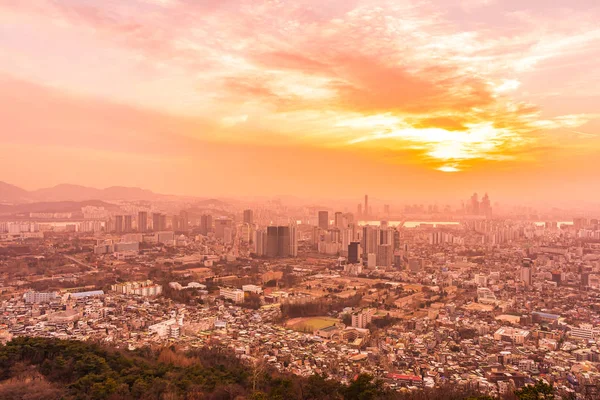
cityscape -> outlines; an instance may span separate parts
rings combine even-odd
[[[600,321],[600,221],[589,216],[568,217],[566,210],[540,214],[528,208],[514,207],[499,215],[492,205],[493,197],[474,193],[458,205],[388,204],[365,195],[355,207],[340,208],[310,205],[290,207],[281,202],[232,204],[214,199],[131,200],[53,203],[62,211],[5,213],[0,224],[2,299],[0,306],[0,339],[5,343],[20,337],[88,341],[130,351],[175,346],[181,351],[208,347],[227,350],[249,365],[260,364],[279,373],[308,377],[322,374],[347,385],[359,374],[370,374],[390,390],[419,391],[450,385],[499,399],[542,379],[563,396],[594,398],[599,395]],[[36,208],[38,203],[22,203],[20,208]]]
[[[587,0],[0,0],[0,400],[600,400],[600,1]]]

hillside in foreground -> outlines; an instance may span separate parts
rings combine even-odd
[[[450,389],[438,389],[433,392],[406,392],[386,391],[380,382],[367,375],[361,375],[348,385],[338,383],[321,376],[303,377],[274,374],[258,363],[244,363],[229,352],[204,348],[185,353],[171,348],[154,351],[149,349],[144,349],[133,352],[117,350],[86,342],[36,338],[18,338],[0,347],[0,398],[6,400],[108,399],[113,400],[136,399],[171,400],[279,399],[292,400],[341,399],[347,400],[394,399],[446,399],[450,400],[467,399],[485,399]]]

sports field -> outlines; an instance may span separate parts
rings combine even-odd
[[[338,320],[334,318],[326,317],[308,317],[306,318],[296,318],[289,320],[286,324],[287,327],[296,331],[301,332],[313,332],[316,330],[324,328],[329,326],[333,326]]]

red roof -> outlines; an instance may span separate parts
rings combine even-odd
[[[417,381],[419,382],[422,381],[422,378],[418,376],[414,375],[406,375],[394,373],[389,373],[385,376],[388,378],[396,380],[400,380]]]

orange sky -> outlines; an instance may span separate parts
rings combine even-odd
[[[522,198],[562,201],[598,197],[600,141],[600,6],[597,1],[493,0],[419,1],[339,0],[218,0],[0,0],[0,114],[1,120],[0,179],[30,189],[67,182],[102,187],[113,185],[139,186],[160,192],[197,195],[241,195],[358,196],[366,191],[387,199],[463,198],[473,191],[490,191],[495,199]]]

